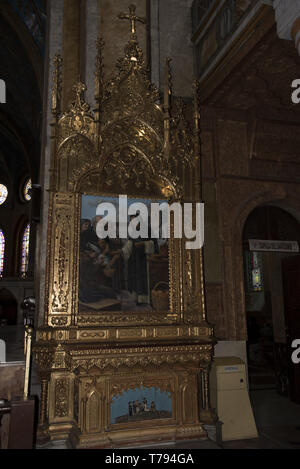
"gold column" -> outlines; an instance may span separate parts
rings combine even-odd
[[[47,411],[48,391],[48,380],[44,378],[41,381],[41,400],[39,418],[39,423],[40,427],[44,427],[46,423],[47,415]]]
[[[200,409],[200,419],[202,423],[211,424],[215,423],[216,422],[218,418],[213,409],[212,410],[210,405],[209,382],[209,367],[206,367],[201,370],[201,378],[202,400],[202,409]]]

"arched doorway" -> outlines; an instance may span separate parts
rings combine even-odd
[[[18,307],[17,302],[14,296],[10,291],[3,287],[0,291],[0,325],[9,325],[9,326],[17,324],[17,317]]]
[[[245,301],[248,339],[247,343],[248,365],[250,389],[256,389],[262,387],[276,387],[279,392],[290,397],[295,390],[291,389],[291,359],[289,339],[287,336],[288,312],[286,304],[286,287],[283,282],[285,275],[285,264],[290,263],[289,258],[298,258],[300,271],[300,257],[296,246],[300,246],[300,224],[290,213],[278,207],[270,205],[262,205],[253,210],[248,217],[243,230],[243,244]]]

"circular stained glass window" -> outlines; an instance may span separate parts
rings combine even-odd
[[[8,194],[8,190],[6,186],[2,184],[0,184],[0,205],[1,205],[6,201]]]
[[[31,199],[31,195],[30,191],[32,186],[31,181],[31,179],[28,179],[25,184],[24,187],[24,192],[23,190],[24,197],[26,201],[30,201]]]

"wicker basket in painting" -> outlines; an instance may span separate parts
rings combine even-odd
[[[169,309],[169,286],[167,282],[158,282],[154,287],[151,292],[152,298],[152,305],[155,310],[165,311]]]

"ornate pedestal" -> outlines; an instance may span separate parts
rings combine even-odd
[[[202,438],[208,437],[201,424],[214,418],[209,410],[208,394],[205,388],[205,377],[210,363],[213,343],[210,327],[203,325],[199,326],[178,326],[169,324],[164,326],[156,326],[107,329],[101,328],[78,328],[54,330],[39,330],[35,350],[39,366],[44,375],[47,391],[43,397],[41,423],[47,423],[48,436],[53,440],[70,438],[75,447],[97,447],[110,448],[131,445],[141,445],[152,442]],[[128,412],[128,403],[135,391],[142,396],[151,393],[170,405],[165,412],[151,410],[151,404],[148,400],[148,410],[127,418]],[[119,413],[124,415],[123,421],[113,418],[114,408],[121,400]],[[116,345],[115,336],[121,337]],[[104,339],[111,337],[110,341]]]

